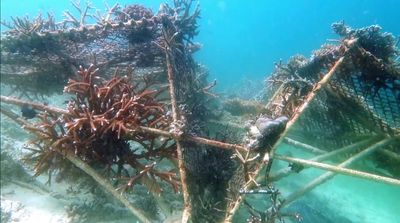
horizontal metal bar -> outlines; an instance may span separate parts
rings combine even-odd
[[[138,130],[139,131],[151,134],[172,138],[176,140],[189,141],[197,143],[202,144],[213,146],[218,148],[232,150],[247,151],[247,149],[242,145],[226,143],[210,139],[195,136],[185,135],[179,136],[170,132],[148,127],[141,126],[137,126],[136,129],[131,129],[131,132],[134,133]],[[38,110],[45,111],[52,113],[66,115],[70,115],[69,111],[64,109],[60,109],[55,107],[47,106],[40,104],[26,101],[10,97],[4,96],[0,96],[1,102],[8,104],[13,104],[19,106],[28,105]]]

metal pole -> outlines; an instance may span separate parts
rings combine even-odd
[[[282,141],[284,137],[288,133],[291,128],[296,122],[300,116],[308,106],[313,100],[319,92],[319,91],[325,87],[334,74],[338,68],[343,63],[345,56],[343,56],[338,59],[334,65],[324,77],[315,85],[313,90],[309,93],[301,106],[296,110],[291,118],[287,124],[286,127],[285,131],[281,134],[282,136],[274,145],[270,153],[270,159],[271,159],[267,166],[267,172],[270,172],[269,171],[272,166],[274,155],[276,150],[278,146]]]
[[[400,186],[400,180],[368,173],[351,169],[345,168],[347,166],[361,159],[382,147],[392,142],[396,138],[394,137],[384,139],[376,143],[343,162],[337,166],[301,159],[283,156],[277,155],[274,157],[279,160],[296,163],[303,165],[331,171],[326,173],[322,175],[305,186],[301,189],[293,193],[286,198],[283,205],[287,205],[311,190],[330,179],[337,174],[342,174],[365,179],[371,180],[377,182],[381,182],[398,186]]]
[[[152,222],[145,214],[142,210],[134,206],[120,193],[116,190],[108,180],[104,178],[99,174],[91,167],[83,161],[78,157],[73,154],[64,152],[60,153],[65,157],[77,167],[83,171],[95,180],[98,184],[102,186],[104,190],[110,193],[118,200],[125,205],[126,208],[135,216],[142,222],[148,223]],[[2,114],[3,114],[10,118],[20,125],[27,126],[33,126],[30,122],[20,118],[18,115],[11,111],[2,107],[0,110]]]
[[[191,214],[192,205],[191,204],[188,189],[186,177],[186,170],[183,158],[183,148],[180,140],[180,136],[177,137],[179,138],[175,139],[176,143],[177,150],[178,166],[180,174],[182,191],[184,203],[184,208],[182,216],[182,223],[188,222]],[[173,120],[176,124],[180,119],[178,113],[175,90],[174,79],[174,69],[171,63],[171,59],[168,51],[166,47],[165,53],[166,57],[167,69],[169,85],[169,91],[171,99],[172,111]]]
[[[328,153],[317,156],[309,160],[318,162],[330,159],[331,158],[340,155],[340,154],[349,153],[361,147],[368,145],[378,139],[376,138],[378,137],[372,137],[372,138],[360,141],[346,146],[336,150],[334,150]],[[289,175],[293,172],[291,167],[286,167],[279,170],[275,173],[270,175],[269,180],[272,181],[277,181]]]
[[[270,152],[270,158],[266,168],[266,171],[268,174],[272,166],[275,152],[278,146],[282,141],[284,137],[288,133],[291,128],[296,122],[302,113],[308,106],[322,88],[325,87],[330,79],[343,62],[345,57],[346,56],[342,56],[336,61],[334,65],[324,77],[314,86],[313,90],[309,93],[301,106],[296,110],[291,118],[287,124],[285,131],[281,135],[281,136],[274,144]],[[228,212],[223,222],[232,222],[233,217],[238,209],[245,195],[239,195],[236,200],[232,201],[233,205]],[[256,177],[258,175],[265,165],[266,164],[262,164],[257,167],[257,169],[253,172]],[[242,189],[247,190],[253,187],[255,183],[250,182]]]
[[[144,133],[148,133],[171,138],[175,139],[180,139],[183,141],[189,141],[202,144],[208,145],[219,148],[223,149],[234,150],[236,149],[240,151],[247,151],[247,149],[241,145],[235,144],[225,143],[218,141],[200,137],[195,136],[185,135],[179,136],[173,133],[166,131],[148,127],[138,126],[134,129],[130,129],[133,134],[137,131],[140,131]],[[31,106],[35,109],[52,113],[56,114],[69,115],[69,110],[61,109],[49,106],[45,106],[40,104],[26,101],[10,97],[4,96],[0,96],[1,102],[8,104],[13,104],[19,106],[27,105]]]
[[[299,147],[309,152],[316,154],[324,154],[327,152],[323,150],[313,146],[303,143],[300,142],[287,137],[284,137],[283,141],[288,144],[291,145],[296,146],[294,147]]]

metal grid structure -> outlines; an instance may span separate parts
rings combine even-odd
[[[400,74],[398,60],[394,44],[394,38],[385,33],[379,34],[380,28],[376,26],[372,26],[360,30],[354,31],[347,27],[348,33],[343,36],[342,42],[348,41],[352,38],[356,41],[355,46],[348,50],[344,63],[331,79],[323,91],[319,93],[315,100],[301,118],[301,137],[305,140],[320,136],[328,140],[326,147],[333,149],[338,146],[342,146],[348,144],[352,138],[377,134],[398,135],[400,126],[400,88],[399,84]],[[273,114],[274,116],[285,115],[291,116],[292,109],[304,94],[300,91],[306,91],[318,81],[318,76],[336,59],[340,56],[341,47],[334,45],[325,45],[319,50],[315,52],[312,59],[293,57],[289,64],[279,68],[267,81],[273,85],[271,89],[276,89],[280,86],[281,97],[273,99],[279,101],[270,103],[272,112],[282,110],[281,114]],[[377,45],[385,49],[391,46],[395,49],[388,51],[388,55],[382,55],[380,59],[368,49]],[[295,99],[291,100],[294,91],[298,92]],[[282,102],[282,98],[289,101],[286,105]],[[335,24],[336,27],[344,24]],[[375,35],[375,39],[370,37]],[[372,50],[379,51],[375,48]],[[286,82],[281,85],[282,81]]]
[[[218,148],[228,150],[235,158],[230,161],[235,168],[227,183],[228,193],[224,194],[223,210],[219,210],[214,220],[218,221],[231,222],[242,203],[250,212],[252,222],[274,222],[283,218],[280,209],[303,194],[331,178],[335,174],[327,173],[281,202],[277,197],[276,191],[267,186],[274,178],[270,171],[274,159],[287,161],[291,163],[319,168],[342,174],[393,184],[400,185],[399,180],[345,168],[349,164],[365,157],[374,151],[381,150],[393,157],[399,156],[399,68],[394,39],[390,35],[381,33],[379,28],[374,26],[354,31],[340,22],[333,27],[343,38],[338,45],[327,45],[320,49],[311,60],[297,56],[288,64],[277,64],[277,70],[268,80],[271,86],[264,116],[275,119],[286,116],[289,120],[284,128],[266,138],[262,137],[257,139],[267,141],[259,144],[266,148],[253,148],[247,144],[241,145],[225,143],[195,135],[195,126],[201,119],[196,118],[199,101],[213,85],[204,87],[196,81],[192,59],[186,52],[190,51],[191,42],[184,42],[184,38],[176,40],[177,33],[184,32],[189,36],[194,36],[193,21],[199,14],[189,15],[191,1],[174,1],[183,7],[169,8],[165,11],[170,20],[164,20],[166,15],[160,15],[157,21],[153,16],[151,22],[160,21],[156,37],[160,39],[153,44],[166,70],[164,80],[168,81],[172,120],[169,131],[137,125],[131,130],[132,134],[148,134],[175,139],[180,178],[184,201],[182,221],[186,222],[192,217],[192,221],[200,221],[201,213],[206,215],[215,210],[215,204],[200,205],[199,194],[192,194],[193,182],[187,182],[187,170],[194,169],[184,165],[197,165],[190,156],[197,153],[184,153],[188,141],[199,146],[192,149],[205,149],[198,144],[210,146],[207,151]],[[144,223],[152,221],[141,209],[134,206],[111,185],[109,181],[73,153],[63,153],[60,147],[58,151],[67,159],[90,176],[108,192],[121,202]],[[282,156],[277,153],[277,146],[288,136],[296,136],[308,144],[307,140],[316,134],[316,129],[321,138],[313,149],[324,154],[308,160]],[[106,16],[101,27],[97,25],[85,27],[82,22],[68,32],[73,38],[78,32],[80,38],[101,36],[95,32],[107,32],[108,28],[116,28],[124,31],[127,26],[149,22],[144,14],[139,23],[132,14],[132,20],[109,24]],[[246,197],[252,190],[266,187],[264,192],[271,196],[271,206],[261,213],[248,205]],[[2,103],[20,105],[28,105],[56,116],[69,115],[69,111],[2,96]],[[326,159],[364,146],[368,147],[337,166],[321,163]],[[127,65],[123,62],[136,58],[115,56],[123,61],[107,60],[106,53],[96,59],[97,65],[105,65],[112,67],[110,62],[116,62],[115,66]],[[25,127],[33,125],[3,107],[1,112]],[[25,23],[17,22],[22,30],[30,30],[35,36],[43,31]],[[185,113],[177,104],[189,104],[189,112]],[[9,75],[13,80],[13,75],[2,65],[2,74]],[[292,141],[286,140],[304,148],[313,147]],[[59,35],[60,33],[46,30],[49,35]],[[212,196],[221,191],[207,191]],[[222,174],[224,165],[221,170],[214,174]],[[98,52],[98,47],[89,47]],[[371,140],[358,137],[373,137]],[[109,14],[115,12],[112,7]],[[357,136],[350,139],[350,134]],[[321,148],[322,141],[326,142]],[[119,51],[110,50],[114,53]],[[40,72],[46,74],[50,72]]]
[[[254,176],[258,176],[256,182],[243,181],[240,187],[244,193],[232,196],[231,215],[248,194],[259,194],[252,188],[262,185],[266,185],[290,174],[298,172],[307,167],[314,167],[331,171],[316,179],[282,200],[284,201],[259,212],[247,204],[251,214],[257,216],[253,221],[274,222],[272,215],[280,215],[273,212],[271,208],[279,209],[285,207],[289,204],[314,188],[330,179],[337,173],[361,177],[398,185],[399,169],[399,143],[400,73],[398,55],[395,38],[387,33],[382,33],[377,25],[357,30],[353,30],[342,23],[337,23],[332,26],[342,37],[338,45],[325,45],[319,50],[315,51],[311,60],[301,56],[295,56],[286,64],[276,64],[276,70],[267,80],[267,116],[274,118],[285,116],[290,119],[279,139],[269,148],[269,160],[266,165],[258,163],[252,169]],[[386,160],[382,164],[395,178],[379,176],[347,168],[352,163],[364,159],[375,151],[379,151],[371,158],[376,162]],[[312,159],[308,160],[278,155],[277,146],[283,141],[318,155]],[[282,169],[275,173],[270,173],[273,159],[285,161],[291,163],[291,167]],[[336,166],[321,162],[331,158],[346,160]],[[261,170],[266,168],[264,176],[260,177]]]

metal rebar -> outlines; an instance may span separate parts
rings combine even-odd
[[[300,142],[287,137],[286,138],[285,136],[283,141],[288,144],[292,145],[296,147],[299,147],[309,152],[316,154],[324,154],[327,152],[323,150],[313,146],[303,143]]]
[[[58,108],[45,105],[28,101],[23,100],[11,97],[4,96],[0,96],[1,103],[2,102],[9,104],[13,104],[18,106],[22,106],[27,105],[35,109],[43,111],[47,111],[53,113],[68,115],[69,113],[69,111],[64,109],[60,109]]]
[[[274,157],[274,154],[279,144],[280,144],[291,128],[296,122],[300,116],[316,96],[323,87],[325,87],[338,68],[343,63],[345,56],[343,56],[338,59],[334,65],[329,71],[314,87],[312,91],[308,94],[306,98],[302,104],[295,112],[287,124],[286,127],[285,131],[281,134],[282,136],[274,145],[270,153],[271,162],[268,163],[268,167],[269,169],[272,165],[272,161]]]
[[[322,161],[327,160],[331,158],[345,153],[349,153],[361,147],[368,145],[374,141],[377,140],[377,137],[372,137],[372,138],[360,141],[346,146],[336,150],[331,151],[331,152],[316,156],[309,160],[318,162]],[[293,172],[291,167],[286,167],[279,170],[275,173],[273,174],[269,177],[269,181],[277,181],[289,175]]]
[[[316,84],[311,92],[307,96],[303,103],[295,112],[287,124],[285,129],[281,136],[274,144],[270,152],[270,158],[266,168],[266,172],[269,173],[272,166],[273,161],[275,152],[279,144],[280,144],[291,128],[296,122],[300,116],[321,89],[325,86],[341,64],[343,63],[345,56],[342,56],[336,61],[334,65],[324,77]],[[232,206],[225,217],[224,222],[232,222],[233,217],[238,209],[245,195],[239,195],[235,201],[234,200]],[[265,164],[260,164],[257,169],[253,172],[256,177],[260,172],[264,168]],[[247,190],[254,186],[255,182],[249,182],[244,189]]]
[[[390,158],[390,159],[397,160],[395,161],[400,162],[400,155],[392,151],[385,149],[380,149],[379,152],[380,153]]]
[[[136,207],[131,204],[127,198],[126,198],[119,192],[114,188],[110,182],[99,174],[91,167],[83,161],[74,155],[69,153],[63,153],[65,157],[77,167],[81,169],[83,171],[90,176],[98,183],[108,192],[112,194],[115,198],[125,205],[130,211],[132,213],[141,221],[147,223],[153,222],[147,217],[143,211]]]
[[[382,140],[378,142],[358,153],[353,156],[345,161],[336,166],[319,162],[284,156],[278,155],[276,154],[275,159],[300,164],[306,166],[313,167],[330,171],[322,175],[305,186],[301,189],[295,192],[288,196],[285,200],[284,205],[286,205],[292,202],[314,188],[330,179],[337,174],[341,174],[356,177],[389,184],[400,186],[400,180],[392,178],[386,177],[381,176],[369,173],[346,168],[345,167],[363,158],[382,147],[394,141],[396,137],[390,137]]]
[[[77,167],[83,171],[95,180],[98,184],[102,186],[104,190],[110,193],[118,200],[125,205],[128,210],[142,222],[148,223],[153,222],[145,214],[143,211],[133,205],[120,193],[116,190],[108,180],[104,178],[99,174],[90,166],[83,161],[75,155],[70,153],[60,152],[66,158]],[[13,120],[18,124],[24,126],[33,126],[30,122],[20,118],[18,115],[11,111],[2,107],[1,106],[0,112]]]
[[[180,174],[182,192],[183,196],[184,204],[184,210],[183,210],[181,222],[184,223],[188,222],[190,218],[192,206],[190,200],[187,183],[186,176],[186,169],[183,158],[183,148],[180,140],[180,136],[174,140],[176,141],[176,146],[178,162],[178,166]],[[168,80],[169,84],[169,91],[171,99],[172,112],[173,120],[176,124],[180,120],[179,118],[177,104],[176,99],[174,79],[174,70],[168,50],[166,47],[165,51],[167,67]]]
[[[315,161],[317,162],[330,159],[336,156],[337,156],[341,155],[345,153],[350,153],[362,147],[369,145],[375,141],[377,141],[379,138],[380,140],[384,137],[380,136],[376,136],[368,139],[363,140],[346,146],[336,150],[334,150],[328,153],[317,156],[311,159],[311,161]]]
[[[225,143],[218,141],[200,137],[195,136],[185,135],[179,136],[173,133],[166,131],[148,127],[141,126],[137,126],[136,129],[130,129],[132,133],[139,131],[146,133],[167,137],[175,139],[180,139],[183,141],[189,141],[202,144],[208,145],[219,148],[224,149],[232,149],[232,150],[236,149],[240,151],[247,151],[247,149],[243,146],[235,144]],[[19,106],[27,105],[31,106],[35,109],[42,111],[46,111],[51,113],[58,114],[69,115],[69,111],[64,109],[57,108],[36,103],[26,101],[10,97],[4,96],[0,96],[1,102],[8,104],[13,104]]]

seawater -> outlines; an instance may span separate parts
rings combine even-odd
[[[211,74],[210,79],[217,79],[219,88],[224,89],[244,79],[250,79],[256,81],[262,81],[274,69],[274,63],[281,59],[285,61],[295,54],[311,55],[312,50],[318,49],[328,39],[337,39],[330,26],[334,22],[342,20],[352,27],[357,28],[374,24],[379,24],[384,30],[392,33],[396,36],[400,36],[400,28],[399,24],[400,18],[399,10],[400,4],[399,0],[337,0],[333,1],[315,0],[302,0],[298,1],[286,0],[200,0],[201,14],[199,34],[196,40],[205,46],[195,55],[197,60],[208,67]],[[21,16],[28,15],[32,18],[40,12],[44,14],[51,10],[59,21],[63,19],[62,12],[66,10],[74,11],[69,0],[25,0],[21,1],[7,0],[1,0],[1,19],[8,19],[12,16]],[[100,0],[92,0],[92,5],[97,8],[103,10],[105,1],[110,7],[118,2],[123,6],[132,3],[140,3],[152,8],[153,12],[157,12],[160,4],[169,1],[155,0],[110,0],[106,1]],[[83,5],[86,1],[81,1]]]
[[[210,71],[209,80],[217,79],[219,91],[229,92],[231,86],[245,85],[247,79],[253,82],[261,82],[274,69],[274,62],[281,60],[285,61],[291,56],[297,54],[310,55],[312,50],[317,49],[328,39],[337,39],[329,26],[334,22],[343,20],[348,25],[355,28],[376,24],[380,25],[384,30],[392,33],[396,36],[400,36],[400,0],[338,0],[334,1],[314,0],[293,1],[289,0],[205,0],[200,1],[202,13],[199,22],[199,34],[195,40],[203,44],[203,48],[195,55],[195,59],[206,66]],[[388,223],[400,222],[400,191],[399,187],[343,176],[336,176],[331,180],[325,183],[291,205],[290,210],[297,211],[303,215],[303,222],[333,222]],[[56,20],[61,20],[63,10],[73,10],[69,1],[63,0],[1,0],[1,20],[10,20],[10,16],[22,16],[27,15],[32,18],[40,12],[44,14],[49,11],[54,13]],[[297,190],[324,172],[310,168],[297,175],[291,176],[280,181],[276,186],[284,196]],[[110,6],[118,2],[122,5],[133,3],[140,3],[152,8],[155,13],[162,1],[151,0],[121,1],[106,1]],[[13,130],[16,126],[8,123],[2,118],[2,135],[8,132],[13,132],[18,145],[24,143],[25,138],[20,137],[21,130]],[[310,157],[310,154],[305,154],[290,146],[282,146],[277,150],[283,153],[288,152],[296,156]],[[92,0],[93,6],[100,9],[104,8],[104,2],[99,0]],[[275,171],[286,165],[286,163],[277,162],[274,166]],[[259,199],[260,206],[265,202]]]

